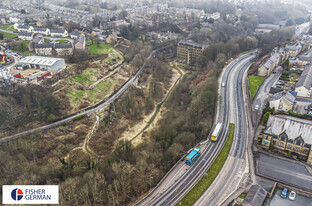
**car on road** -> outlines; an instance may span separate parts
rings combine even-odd
[[[281,194],[282,199],[283,198],[287,198],[287,194],[288,190],[287,188],[284,188]]]
[[[256,105],[255,108],[255,110],[259,110],[259,105]]]
[[[289,195],[289,199],[291,200],[295,200],[296,196],[296,192],[292,191],[291,191]]]
[[[276,74],[276,71],[274,69],[273,74]]]
[[[226,86],[225,85],[224,81],[222,84],[222,87]]]

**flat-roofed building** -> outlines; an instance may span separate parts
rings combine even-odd
[[[58,72],[65,68],[66,68],[65,60],[62,58],[43,57],[41,56],[26,56],[26,57],[22,59],[19,63],[19,65],[26,66],[27,66],[30,68],[36,68],[47,71],[51,72],[53,74]]]
[[[177,56],[179,61],[184,63],[187,64],[194,64],[203,53],[204,51],[208,46],[208,45],[201,44],[195,43],[191,41],[181,41],[178,43],[177,52]]]

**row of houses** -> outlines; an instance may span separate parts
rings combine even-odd
[[[35,53],[38,55],[46,56],[50,56],[53,55],[53,51],[54,52],[59,56],[73,55],[73,47],[72,43],[62,43],[64,44],[56,43],[43,43],[41,44],[35,44],[34,47]]]
[[[43,28],[39,28],[28,25],[21,25],[17,23],[15,24],[14,25],[14,29],[16,29],[19,31],[17,32],[32,33],[36,33],[48,36],[57,37],[68,37],[68,32],[66,30],[62,29],[55,29]]]
[[[300,52],[309,50],[311,47],[311,43],[312,37],[307,35],[303,36],[302,36],[301,40],[299,40],[293,44],[289,45],[287,45],[283,48],[279,48],[279,49],[275,48],[272,53],[269,59],[262,64],[259,68],[258,71],[258,75],[264,77],[271,73],[275,67],[288,58],[290,59],[290,65],[294,65],[299,66],[300,62],[296,57],[298,56]]]
[[[312,165],[312,153],[311,149],[312,143],[312,121],[306,120],[284,115],[270,115],[266,126],[262,136],[262,147],[269,148],[271,144],[275,148],[284,151],[290,152],[296,155],[297,158],[306,161],[310,165]]]

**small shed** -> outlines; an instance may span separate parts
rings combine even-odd
[[[262,206],[263,203],[266,197],[267,193],[267,192],[264,188],[259,185],[252,185],[249,191],[242,204],[242,206]]]

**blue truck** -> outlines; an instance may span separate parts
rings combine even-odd
[[[186,158],[185,164],[186,163],[188,165],[192,165],[193,161],[194,163],[199,156],[200,154],[200,148],[196,147],[191,151],[193,152],[190,152]]]

